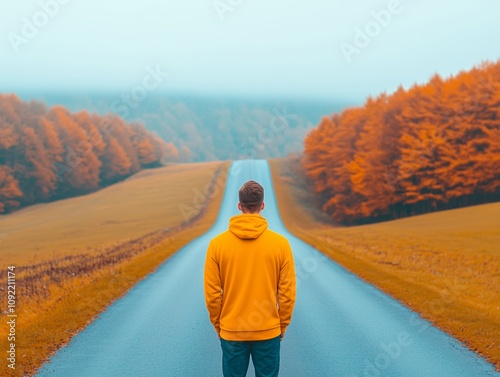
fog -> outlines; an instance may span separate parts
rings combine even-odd
[[[416,82],[424,82],[436,72],[446,77],[487,60],[497,60],[500,56],[500,46],[494,43],[494,36],[500,35],[500,25],[496,18],[500,11],[500,3],[494,0],[476,1],[469,0],[433,2],[429,0],[353,1],[314,0],[306,2],[251,0],[197,0],[173,1],[145,0],[132,2],[85,0],[32,0],[20,2],[2,2],[0,58],[1,77],[0,92],[35,90],[129,90],[142,83],[150,67],[157,67],[166,74],[157,91],[205,94],[304,97],[328,99],[344,99],[360,102],[369,95],[393,91],[401,84],[407,87]]]

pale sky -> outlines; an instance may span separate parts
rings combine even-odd
[[[500,59],[500,43],[499,0],[387,0],[381,1],[355,0],[152,0],[130,1],[106,0],[0,0],[0,93],[33,90],[131,90],[142,83],[148,74],[148,68],[162,72],[156,90],[205,94],[232,94],[236,95],[304,97],[361,101],[369,95],[376,95],[383,91],[392,92],[402,83],[406,88],[416,82],[423,83],[436,72],[446,77],[485,61]]]

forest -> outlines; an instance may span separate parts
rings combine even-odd
[[[135,102],[129,99],[127,111],[122,110],[120,93],[114,92],[34,92],[20,93],[22,98],[42,100],[49,105],[62,105],[73,111],[85,110],[103,114],[114,113],[129,122],[140,122],[149,130],[175,146],[179,153],[179,162],[193,162],[251,158],[266,158],[281,157],[302,152],[304,137],[321,119],[324,115],[332,111],[338,111],[352,103],[327,100],[259,98],[248,97],[210,96],[171,93],[158,91],[149,93],[145,99]]]
[[[262,100],[219,97],[169,96],[161,93],[151,94],[144,101],[132,103],[126,114],[113,114],[114,104],[119,97],[117,93],[49,93],[0,94],[0,213],[6,213],[31,204],[50,201],[87,193],[121,180],[142,169],[158,166],[166,162],[186,162],[285,156],[291,153],[300,153],[305,135],[329,108],[341,109],[340,104],[323,102]]]
[[[37,101],[23,102],[15,95],[0,95],[0,213],[6,213],[31,204],[50,201],[88,193],[121,180],[142,169],[159,166],[163,163],[178,160],[178,152],[175,147],[149,132],[139,123],[128,123],[114,115],[101,116],[84,111],[72,113],[60,105],[49,108]]]
[[[322,119],[319,125],[307,135],[301,164],[306,175],[320,199],[323,212],[327,213],[335,222],[347,224],[363,223],[397,218],[444,209],[454,208],[500,200],[500,61],[484,63],[468,71],[463,71],[445,80],[436,74],[427,84],[413,86],[407,90],[400,86],[393,94],[383,93],[375,98],[368,98],[363,106],[349,108]]]

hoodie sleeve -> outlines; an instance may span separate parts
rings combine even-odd
[[[281,267],[278,285],[278,296],[279,312],[281,328],[281,332],[284,333],[287,327],[290,323],[295,302],[296,296],[296,280],[293,255],[289,244],[287,241],[285,247],[283,263]]]
[[[214,327],[216,332],[220,334],[220,316],[222,301],[222,294],[221,281],[218,262],[215,257],[213,242],[210,242],[207,252],[206,257],[204,273],[204,289],[206,305],[209,313],[210,320]]]

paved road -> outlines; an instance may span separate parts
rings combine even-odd
[[[253,179],[262,183],[266,191],[264,216],[268,219],[271,228],[289,237],[294,253],[298,278],[297,301],[292,323],[282,344],[281,377],[316,377],[329,376],[352,377],[378,376],[389,377],[463,377],[499,376],[491,365],[463,347],[455,340],[420,319],[417,315],[368,284],[363,282],[285,231],[278,214],[268,166],[265,160],[235,162],[231,167],[223,203],[217,223],[207,234],[192,242],[169,259],[155,272],[138,284],[124,297],[113,304],[40,370],[38,376],[85,377],[158,377],[162,376],[189,377],[202,377],[221,376],[221,352],[219,342],[208,319],[203,297],[202,275],[206,248],[211,238],[226,229],[229,217],[237,213],[237,190],[243,182]],[[248,376],[254,376],[252,365]]]

